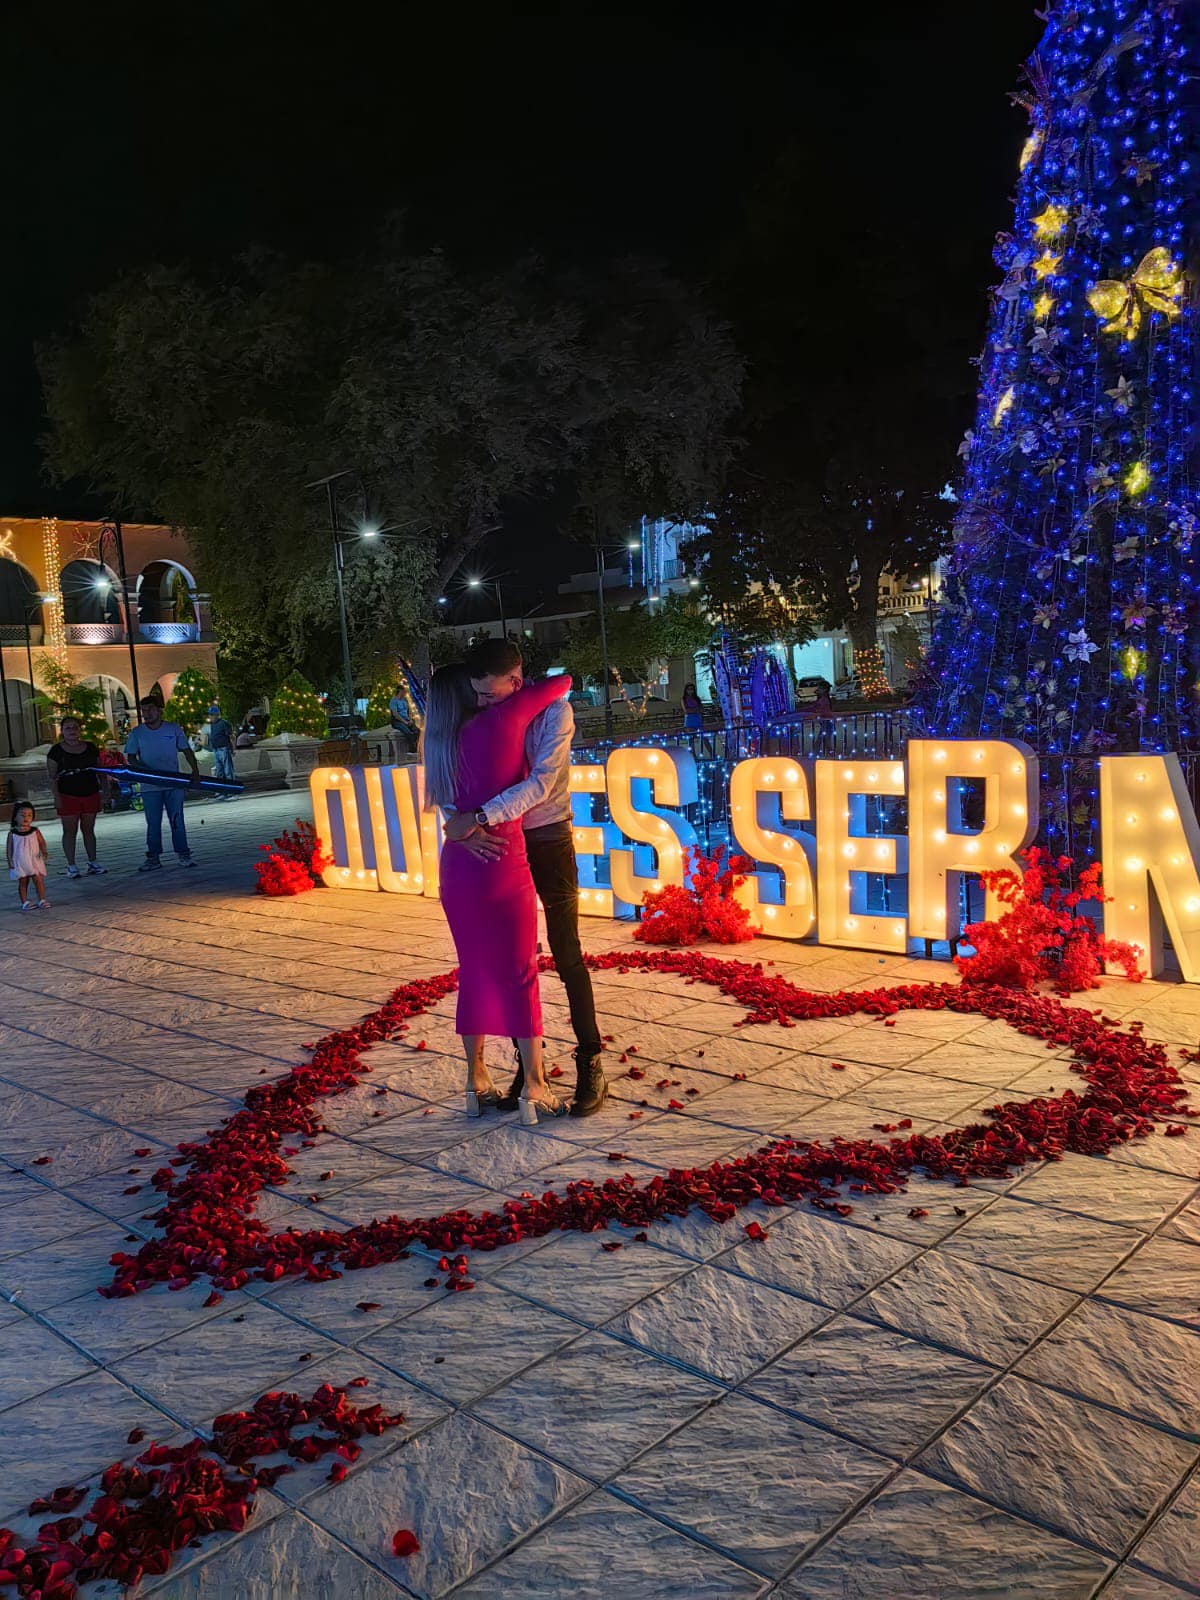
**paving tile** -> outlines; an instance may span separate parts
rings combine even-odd
[[[1175,1486],[1198,1453],[1195,1445],[1111,1412],[1014,1377],[1006,1377],[920,1457],[918,1466],[1067,1536],[1082,1539],[1111,1554],[1119,1555]]]
[[[948,1252],[1082,1293],[1092,1291],[1140,1241],[1134,1230],[1047,1208],[1036,1207],[1002,1197],[954,1233],[941,1247]]]
[[[441,1150],[430,1163],[443,1171],[496,1188],[501,1188],[572,1156],[576,1147],[573,1143],[541,1132],[531,1132],[510,1119],[502,1123],[490,1117],[486,1121],[492,1124],[484,1135]]]
[[[861,1228],[847,1227],[812,1212],[795,1211],[768,1224],[769,1237],[766,1241],[746,1240],[730,1252],[723,1265],[838,1310],[911,1261],[917,1253],[916,1247]]]
[[[404,1591],[303,1516],[292,1512],[251,1527],[247,1533],[207,1560],[199,1561],[177,1576],[169,1576],[155,1588],[139,1587],[140,1595],[153,1594],[157,1600],[270,1600],[302,1591],[306,1600],[393,1600]]]
[[[232,1311],[195,1326],[118,1361],[113,1370],[124,1382],[134,1386],[177,1416],[195,1424],[247,1400],[297,1374],[301,1382],[307,1356],[313,1361],[337,1354],[339,1350],[315,1332],[253,1302],[242,1312]]]
[[[439,1275],[426,1255],[414,1254],[408,1258],[359,1270],[347,1270],[341,1277],[316,1283],[300,1278],[274,1286],[259,1297],[264,1303],[331,1339],[354,1345],[391,1321],[422,1308],[445,1290],[425,1288],[426,1279]],[[379,1309],[365,1312],[358,1309],[361,1304],[377,1304]]]
[[[719,1267],[704,1266],[642,1301],[604,1328],[607,1333],[624,1337],[649,1350],[728,1383],[739,1383],[830,1315],[825,1308]]]
[[[1197,1191],[1195,1183],[1158,1172],[1125,1166],[1109,1160],[1066,1153],[1059,1161],[1046,1163],[1011,1189],[1012,1197],[1147,1231]]]
[[[601,1492],[584,1501],[497,1565],[457,1591],[455,1600],[561,1600],[566,1595],[578,1600],[692,1600],[751,1600],[764,1594],[768,1585],[762,1578]]]
[[[1127,1307],[1165,1317],[1200,1328],[1200,1246],[1162,1233],[1151,1238],[1098,1289],[1103,1298]]]
[[[310,1501],[306,1509],[316,1523],[374,1562],[420,1600],[434,1600],[496,1558],[587,1491],[587,1484],[567,1471],[464,1414],[456,1414]],[[391,1534],[402,1527],[416,1531],[421,1550],[399,1561],[391,1553]]]
[[[484,1420],[585,1475],[602,1480],[624,1467],[633,1457],[717,1399],[723,1392],[699,1377],[614,1340],[594,1334],[567,1346],[471,1407]]]
[[[423,1385],[457,1405],[465,1405],[582,1334],[579,1324],[496,1286],[480,1283],[471,1294],[450,1294],[362,1340],[357,1348],[364,1354]]]
[[[60,1485],[75,1484],[114,1461],[130,1458],[146,1446],[128,1441],[130,1431],[141,1428],[149,1439],[165,1439],[177,1426],[171,1419],[105,1372],[81,1377],[0,1412],[0,1460],[5,1464],[0,1480],[0,1522],[37,1497]]]
[[[7,1257],[53,1244],[58,1240],[83,1233],[105,1222],[104,1217],[74,1199],[54,1191],[41,1189],[25,1199],[18,1212],[13,1212],[5,1219],[0,1211],[0,1257]],[[125,1178],[126,1186],[136,1180]]]
[[[1119,1570],[1114,1578],[1101,1592],[1101,1600],[1187,1600],[1187,1592],[1161,1580],[1132,1566],[1128,1565]]]
[[[922,1073],[982,1086],[996,1091],[1013,1084],[1022,1085],[1023,1077],[1033,1070],[1049,1064],[1038,1058],[1003,1045],[986,1047],[961,1037],[955,1041],[939,1043],[920,1059],[919,1068]],[[1060,1072],[1066,1069],[1054,1062]]]
[[[236,1315],[247,1310],[254,1300],[243,1293],[227,1293],[219,1304],[209,1307],[204,1304],[212,1292],[210,1282],[205,1278],[175,1292],[160,1284],[146,1290],[135,1298],[106,1299],[91,1290],[46,1310],[40,1315],[58,1332],[105,1365],[219,1315]]]
[[[310,1192],[320,1193],[322,1209],[350,1225],[366,1223],[378,1217],[399,1216],[406,1218],[435,1217],[457,1210],[478,1210],[483,1189],[476,1184],[464,1182],[451,1174],[397,1159],[390,1162],[387,1172],[326,1195],[320,1182]]]
[[[1200,1588],[1200,1472],[1194,1472],[1179,1494],[1154,1524],[1132,1553],[1132,1558],[1139,1567],[1147,1567],[1159,1574],[1188,1584],[1193,1588]]]
[[[792,1089],[749,1079],[743,1082],[732,1082],[694,1102],[691,1108],[705,1119],[754,1132],[774,1132],[785,1134],[800,1123],[802,1117],[823,1101],[822,1097],[797,1092]]]
[[[730,1395],[706,1411],[640,1459],[614,1481],[613,1490],[761,1573],[775,1576],[895,1469],[890,1461],[740,1395]]]
[[[1200,1333],[1169,1322],[1091,1300],[1075,1310],[1017,1365],[1018,1373],[1189,1436],[1200,1442]]]
[[[939,1600],[1088,1600],[1110,1564],[1105,1558],[910,1470],[880,1493],[776,1591],[780,1600]]]
[[[888,1069],[846,1097],[847,1103],[874,1107],[891,1115],[876,1117],[876,1121],[887,1121],[899,1116],[941,1121],[982,1121],[985,1108],[1003,1101],[1004,1092],[927,1073],[903,1069]]]
[[[1078,1302],[1075,1294],[1024,1278],[983,1267],[938,1250],[929,1251],[880,1286],[854,1308],[858,1316],[876,1319],[905,1333],[1002,1367],[1010,1364],[1046,1328]]]
[[[607,1233],[593,1234],[569,1234],[553,1239],[542,1248],[491,1275],[491,1281],[592,1326],[607,1322],[637,1301],[657,1291],[691,1268],[691,1262],[656,1249],[628,1246],[612,1253],[604,1251],[601,1244],[612,1241]]]
[[[880,1452],[904,1459],[923,1444],[994,1377],[994,1369],[851,1317],[842,1316],[813,1333],[808,1339],[748,1381],[747,1392]]]
[[[0,1325],[0,1410],[96,1370],[94,1364],[72,1346],[41,1325],[27,1318]]]
[[[41,1311],[110,1282],[113,1272],[110,1259],[114,1252],[128,1249],[125,1239],[126,1230],[96,1218],[97,1225],[38,1248],[9,1256],[0,1262],[0,1292],[30,1310]]]

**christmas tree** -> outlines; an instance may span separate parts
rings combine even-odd
[[[1200,608],[1197,603],[1196,521],[1190,471],[1197,384],[1196,311],[1183,271],[1196,217],[1197,184],[1190,144],[1197,112],[1183,100],[1198,59],[1195,6],[1130,0],[1061,0],[1046,12],[1046,30],[1016,97],[1032,121],[1020,158],[1013,228],[998,238],[995,258],[1001,273],[984,354],[977,417],[960,450],[966,461],[953,555],[924,698],[928,721],[935,732],[1026,739],[1042,756],[1195,747],[1199,730]],[[1089,809],[1067,762],[1050,760],[1057,792],[1048,796],[1050,832],[1069,830]]]
[[[179,674],[164,711],[165,719],[179,723],[190,736],[207,724],[209,707],[217,701],[217,685],[199,668],[189,667]]]
[[[73,716],[80,722],[81,734],[85,740],[102,745],[113,736],[105,711],[105,695],[101,688],[83,681],[47,653],[40,660],[40,672],[45,688],[34,696],[34,705],[38,710],[40,720],[48,715],[55,725],[53,736],[57,738],[63,716]]]
[[[300,673],[291,673],[280,685],[272,698],[267,737],[274,737],[288,733],[324,739],[329,735],[325,710],[313,686]]]
[[[397,691],[397,683],[384,681],[376,685],[369,698],[365,713],[365,725],[367,729],[388,728],[390,721],[389,703]]]

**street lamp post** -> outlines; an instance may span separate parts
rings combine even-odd
[[[114,519],[101,529],[97,546],[97,552],[102,570],[104,566],[104,546],[106,538],[111,537],[116,560],[115,565],[120,584],[130,662],[131,680],[134,701],[133,714],[136,723],[140,723],[140,690],[138,678],[135,640],[136,632],[134,603],[129,591],[121,523],[119,519]]]
[[[502,638],[508,639],[508,628],[501,579],[509,574],[505,573],[489,580],[478,577],[467,578],[466,582],[468,588],[475,589],[494,587],[497,597],[499,616],[502,632]]]
[[[613,721],[610,688],[610,667],[608,654],[604,584],[604,546],[596,545],[597,592],[600,641],[602,660],[602,676],[604,703],[605,729],[606,738],[612,739]]]

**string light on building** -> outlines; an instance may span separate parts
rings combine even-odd
[[[60,576],[62,568],[58,521],[57,517],[44,517],[42,521],[43,559],[46,587],[43,593],[44,645],[51,657],[61,666],[67,665],[67,636]]]

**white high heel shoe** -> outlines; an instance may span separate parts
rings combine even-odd
[[[521,1093],[518,1103],[520,1123],[526,1126],[536,1126],[541,1119],[552,1119],[568,1115],[570,1110],[569,1102],[558,1098],[546,1088],[541,1099],[535,1099]]]

